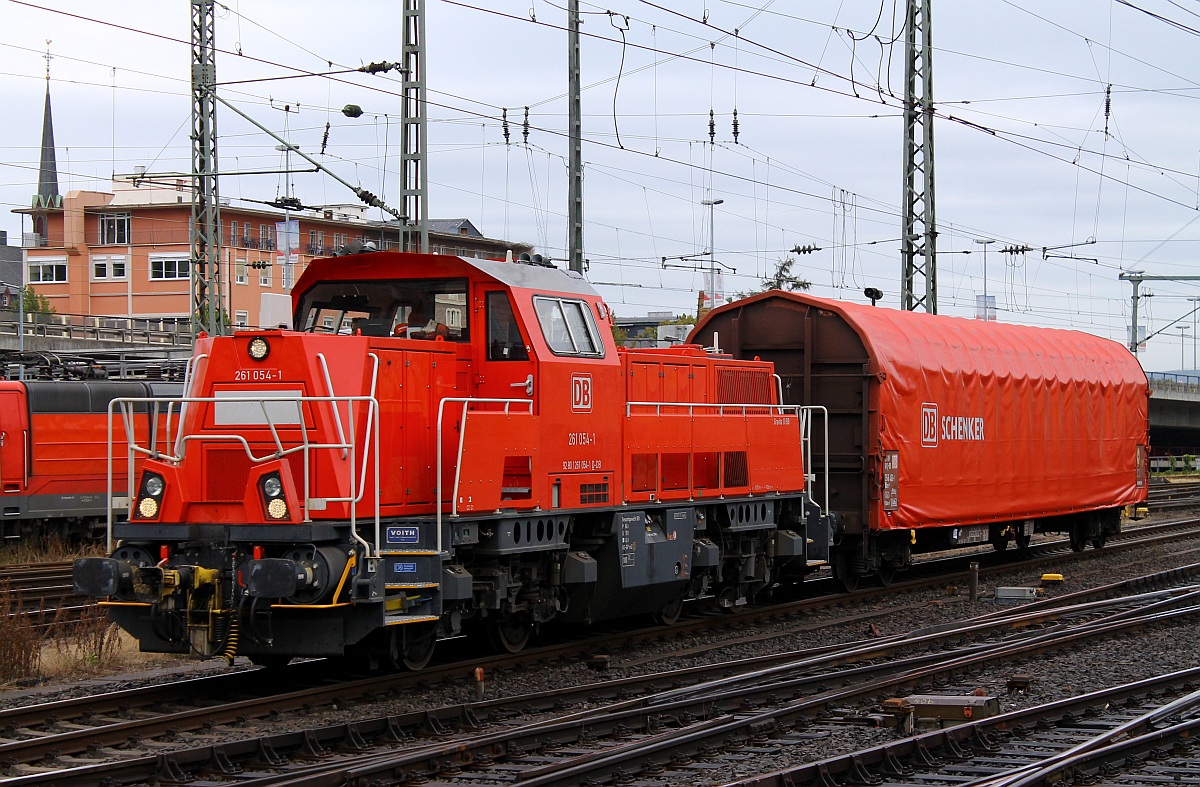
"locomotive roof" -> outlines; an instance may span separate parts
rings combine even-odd
[[[423,278],[428,275],[428,266],[463,265],[512,288],[540,290],[580,295],[599,296],[590,284],[578,273],[557,268],[522,262],[459,257],[447,255],[432,255],[385,251],[313,260],[300,278],[294,292],[301,293],[308,289],[317,281],[331,281],[353,279]]]
[[[857,333],[870,356],[873,372],[900,373],[917,369],[960,370],[1020,378],[1041,377],[1062,380],[1102,380],[1110,382],[1147,384],[1145,374],[1136,358],[1120,343],[1081,331],[1025,326],[870,306],[775,289],[713,310],[696,326],[695,333],[710,329],[722,330],[720,326],[743,309],[762,311],[791,303],[807,305],[835,314]]]

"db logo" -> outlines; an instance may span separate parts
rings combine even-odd
[[[938,407],[936,403],[922,403],[921,441],[923,446],[930,447],[934,447],[938,445]]]
[[[571,406],[573,411],[580,412],[590,412],[592,408],[592,382],[590,374],[573,374],[571,380]]]

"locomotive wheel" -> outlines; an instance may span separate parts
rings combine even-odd
[[[861,576],[853,571],[851,567],[852,559],[848,553],[834,553],[832,561],[833,576],[845,592],[852,592],[858,589]]]
[[[515,654],[521,651],[528,644],[533,632],[533,622],[527,616],[519,615],[511,615],[498,619],[489,619],[486,625],[490,642],[498,652]]]
[[[683,599],[677,599],[674,601],[670,602],[652,614],[652,618],[654,622],[660,625],[672,625],[678,621],[681,615],[683,604]]]
[[[413,624],[393,627],[392,634],[391,651],[393,663],[396,668],[417,672],[427,666],[433,655],[437,640],[437,623]]]

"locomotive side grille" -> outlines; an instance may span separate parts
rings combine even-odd
[[[251,461],[242,448],[209,448],[205,450],[204,477],[205,502],[239,502],[244,498],[247,481],[250,471]]]
[[[730,368],[717,368],[717,403],[770,403],[772,399],[772,380],[771,375],[761,370]]]
[[[733,451],[724,453],[724,482],[726,487],[741,487],[749,485],[747,451]]]
[[[609,487],[608,483],[580,484],[580,504],[599,503],[607,503],[609,500]]]

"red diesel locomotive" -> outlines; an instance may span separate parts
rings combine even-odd
[[[1067,533],[1076,551],[1090,543],[1097,548],[1120,529],[1122,507],[1146,500],[1150,386],[1137,360],[1123,345],[1084,332],[1027,327],[874,307],[773,290],[711,311],[692,332],[690,341],[719,346],[735,357],[771,360],[782,379],[783,401],[797,405],[822,405],[828,408],[828,455],[815,457],[815,493],[840,515],[830,559],[836,576],[851,589],[867,574],[887,579],[910,562],[912,553],[980,543],[1024,547],[1035,532]]]
[[[103,599],[112,619],[135,636],[145,651],[248,658],[274,665],[298,656],[359,656],[374,664],[420,668],[437,640],[478,629],[509,652],[521,649],[537,626],[554,620],[591,621],[643,612],[673,620],[685,598],[711,596],[732,608],[777,582],[798,578],[825,561],[834,522],[805,492],[810,409],[781,405],[771,363],[710,354],[695,346],[631,351],[614,345],[607,306],[579,275],[534,263],[378,252],[313,261],[296,284],[294,330],[256,330],[198,340],[178,426],[167,451],[137,446],[144,460],[127,521],[115,524],[112,557],[80,559],[73,570],[78,592]]]
[[[32,538],[58,537],[68,540],[90,540],[104,534],[109,515],[108,452],[108,408],[111,400],[122,397],[178,396],[178,384],[125,381],[98,380],[94,381],[0,381],[0,486],[3,490],[0,535],[7,541]],[[129,423],[140,441],[150,441],[153,420],[144,407],[138,407],[139,415]],[[122,446],[115,449],[113,469],[115,488],[125,489],[127,454]],[[126,496],[119,494],[113,498],[115,516],[124,517],[129,502]],[[165,427],[165,414],[159,412],[158,429]]]

